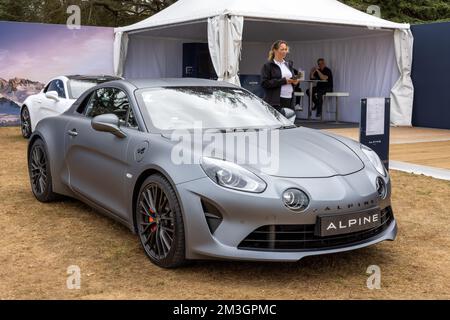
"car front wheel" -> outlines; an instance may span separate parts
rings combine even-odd
[[[27,139],[31,136],[32,133],[31,120],[30,114],[28,109],[26,106],[22,108],[21,115],[21,128],[22,136]]]
[[[50,170],[50,165],[44,142],[38,138],[33,144],[30,150],[28,161],[29,173],[32,190],[33,194],[39,201],[44,202],[51,202],[57,198],[57,194],[53,192],[52,185],[52,178]]]
[[[184,228],[180,205],[175,192],[170,183],[162,175],[156,174],[147,178],[141,186],[135,210],[135,219],[137,226],[137,231],[142,245],[147,255],[152,262],[157,265],[164,268],[174,268],[185,264],[185,245]]]

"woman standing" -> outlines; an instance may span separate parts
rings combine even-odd
[[[289,50],[289,48],[286,41],[278,40],[273,44],[269,53],[268,61],[264,65],[261,72],[261,84],[265,91],[264,100],[279,111],[283,108],[288,108],[293,109],[293,100],[294,90],[299,87],[300,80],[295,79],[298,74],[297,70],[293,68],[293,61],[285,61],[285,58]]]

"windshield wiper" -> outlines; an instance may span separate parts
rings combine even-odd
[[[244,132],[253,131],[272,130],[277,130],[290,129],[297,128],[297,126],[293,124],[294,125],[287,125],[275,127],[268,127],[250,128],[236,128],[220,129],[228,132]]]
[[[281,126],[273,128],[273,129],[278,130],[290,129],[297,128],[297,126],[293,124],[294,125],[289,125]]]
[[[234,133],[239,132],[258,131],[263,130],[268,128],[227,128],[225,129],[218,129],[225,133],[229,133],[230,132]]]

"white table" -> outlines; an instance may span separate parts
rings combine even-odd
[[[336,103],[335,122],[338,123],[339,123],[339,106],[338,101],[339,97],[348,97],[351,95],[347,92],[328,92],[323,96],[326,97],[335,97],[336,99]]]
[[[304,82],[309,83],[309,99],[308,112],[308,116],[307,120],[309,120],[311,119],[312,111],[311,109],[313,101],[312,100],[313,95],[312,94],[313,89],[313,85],[318,83],[321,82],[329,82],[326,80],[303,80],[300,82]]]

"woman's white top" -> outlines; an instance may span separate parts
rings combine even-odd
[[[274,59],[273,61],[280,67],[282,75],[282,78],[286,78],[289,79],[293,76],[291,71],[289,69],[285,62],[285,60],[282,61],[284,62],[278,62],[278,61]],[[291,99],[292,98],[293,88],[291,84],[286,84],[281,87],[281,90],[280,97],[285,98]]]

